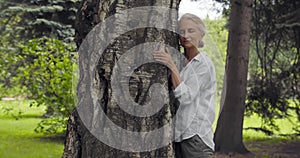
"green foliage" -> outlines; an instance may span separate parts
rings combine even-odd
[[[36,132],[41,133],[49,134],[58,133],[63,133],[67,130],[66,129],[68,118],[69,117],[66,116],[62,117],[54,117],[42,120],[42,121],[38,123],[37,127],[35,129]]]
[[[5,21],[2,26],[3,28],[3,32],[9,32],[12,36],[16,36],[20,35],[20,39],[27,39],[36,38],[44,36],[50,37],[66,41],[72,41],[75,34],[74,28],[76,12],[78,7],[80,3],[80,0],[50,0],[52,1],[45,0],[23,1],[19,0],[15,0],[12,2],[2,2],[3,9],[1,12],[0,18]]]
[[[11,107],[1,107],[0,105],[0,112],[1,112],[7,115],[11,115],[11,117],[15,118],[17,120],[21,118],[22,118],[22,113],[23,113],[20,109],[17,113],[12,111],[15,109]]]
[[[219,19],[213,20],[205,19],[205,23],[207,28],[208,28],[208,34],[212,39],[217,47],[217,48],[220,53],[220,58],[221,58],[223,63],[225,64],[227,47],[228,33],[227,22],[225,18],[221,18]]]
[[[23,85],[26,89],[31,99],[33,99],[32,105],[38,106],[45,105],[47,108],[47,115],[48,119],[42,121],[39,125],[37,131],[50,132],[50,133],[59,132],[65,129],[67,118],[74,107],[74,94],[72,90],[72,86],[73,68],[76,63],[76,54],[73,53],[75,45],[65,44],[59,40],[47,38],[39,38],[37,39],[29,40],[27,44],[21,47],[23,53],[17,56],[17,61],[23,61],[22,65],[16,70],[17,76],[13,78],[14,85]]]
[[[228,31],[226,27],[226,20],[223,18],[215,20],[205,19],[205,23],[207,28],[207,32],[204,38],[204,48],[208,55],[214,63],[216,71],[218,96],[219,95],[221,95],[225,70],[225,64],[227,45]]]
[[[16,60],[16,56],[19,50],[17,47],[18,44],[22,44],[22,41],[19,41],[20,36],[18,33],[18,28],[14,29],[14,25],[15,25],[20,22],[20,18],[22,14],[16,13],[13,18],[3,18],[4,16],[4,11],[6,7],[7,9],[7,2],[1,1],[0,0],[0,5],[1,9],[0,16],[0,56],[1,56],[0,61],[0,91],[1,89],[0,97],[6,96],[21,95],[22,91],[18,88],[12,87],[11,82],[12,82],[11,77],[15,75],[15,70],[18,65]],[[11,33],[15,31],[16,35]],[[10,93],[14,91],[15,92],[14,94]],[[13,91],[10,89],[14,89]]]
[[[66,122],[67,118],[74,106],[74,92],[72,92],[72,74],[76,58],[74,53],[75,47],[72,43],[75,33],[74,26],[75,22],[76,12],[81,0],[14,0],[8,1],[0,0],[0,55],[1,56],[0,63],[0,97],[9,96],[13,97],[18,96],[28,97],[34,100],[31,106],[39,106],[44,105],[48,108],[44,116],[48,118],[40,122],[36,130],[49,133],[60,132],[65,130]],[[62,43],[65,42],[70,44]]]
[[[0,64],[0,89],[1,91],[0,96],[14,96],[25,95],[24,90],[15,85],[12,84],[13,80],[12,79],[17,75],[16,70],[18,67],[22,67],[24,63],[18,60],[18,56],[22,56],[22,52],[20,49],[20,45],[26,44],[29,39],[44,37],[44,36],[61,40],[68,43],[72,43],[75,33],[74,27],[75,23],[76,12],[81,0],[50,0],[52,1],[44,0],[12,0],[8,1],[0,0],[0,57],[1,55]],[[30,63],[31,61],[25,61]]]
[[[252,37],[250,65],[250,79],[248,83],[249,89],[247,104],[246,109],[248,114],[257,113],[263,120],[262,129],[274,131],[278,130],[278,124],[273,120],[288,117],[293,113],[297,113],[300,122],[300,85],[299,81],[300,77],[300,47],[299,43],[300,27],[299,22],[296,17],[299,11],[300,2],[298,1],[285,0],[275,1],[255,1],[254,2]],[[299,127],[294,129],[299,131]]]
[[[9,51],[4,51],[0,50],[0,57],[1,55],[0,64],[0,70],[1,68],[0,75],[0,97],[8,97],[25,96],[26,94],[25,90],[19,86],[17,85],[13,85],[13,77],[17,75],[16,69],[20,66],[22,66],[23,61],[19,61],[18,55],[19,53],[18,52],[13,50],[8,52]]]
[[[299,80],[300,76],[300,31],[299,15],[300,2],[292,0],[276,0],[278,1],[268,0],[262,1],[258,0],[254,0],[252,16],[252,25],[249,67],[248,92],[246,104],[246,115],[256,114],[263,119],[262,120],[261,131],[269,131],[272,133],[278,130],[278,124],[275,119],[287,118],[292,114],[297,114],[299,123],[300,119],[300,84]],[[226,6],[230,5],[230,0],[215,0],[221,2]],[[224,9],[223,15],[227,17],[229,16],[230,7],[229,9]],[[299,125],[294,127],[294,130],[299,133],[300,129]]]

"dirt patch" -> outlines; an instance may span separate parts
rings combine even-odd
[[[258,141],[254,141],[246,142],[245,144],[247,148],[252,152],[250,153],[245,155],[237,154],[222,154],[216,153],[215,156],[217,158],[227,158],[231,157],[236,158],[300,158],[300,140],[277,140],[273,141],[269,140],[256,140]]]
[[[262,157],[281,158],[299,158],[300,156],[300,142],[292,141],[282,141],[279,143],[268,143],[262,142],[256,141],[258,142],[251,142],[245,143],[249,150],[253,152],[257,157]]]

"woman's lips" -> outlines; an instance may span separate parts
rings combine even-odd
[[[191,41],[187,40],[182,41],[185,43],[191,43]]]

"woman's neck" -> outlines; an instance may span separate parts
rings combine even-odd
[[[190,48],[186,48],[185,51],[185,55],[188,61],[191,61],[194,57],[200,53],[198,49],[196,47],[192,47]]]

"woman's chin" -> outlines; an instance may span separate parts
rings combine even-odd
[[[185,42],[183,45],[184,48],[189,48],[196,47],[191,43],[189,42]]]

